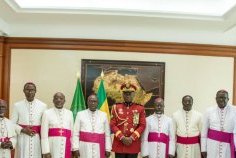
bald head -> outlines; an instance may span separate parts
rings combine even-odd
[[[155,112],[158,114],[163,114],[164,112],[164,100],[161,98],[157,98],[154,100],[154,104]]]
[[[224,108],[227,104],[229,100],[228,92],[225,90],[219,90],[216,94],[216,101],[219,108]]]
[[[163,102],[165,101],[161,98],[157,98],[153,101],[158,102]]]
[[[87,104],[90,111],[96,111],[98,104],[98,99],[96,95],[95,94],[91,94],[88,98],[87,100]]]
[[[58,92],[56,93],[55,93],[53,98],[53,102],[56,108],[61,109],[63,108],[65,101],[65,95],[63,93],[59,92]]]

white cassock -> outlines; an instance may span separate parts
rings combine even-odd
[[[182,143],[176,143],[176,146],[177,158],[201,158],[200,143],[200,134],[202,126],[202,114],[194,110],[186,111],[182,109],[177,111],[173,114],[173,120],[175,132],[176,136],[179,136],[183,138],[189,138],[189,137],[193,138],[193,137],[197,138],[198,142],[198,143],[185,144],[181,142]]]
[[[66,150],[66,142],[68,146],[71,141],[72,136],[67,135],[66,131],[70,131],[72,135],[73,127],[73,115],[71,111],[64,108],[60,109],[58,109],[54,107],[49,109],[45,111],[42,118],[41,134],[42,154],[51,153],[52,158],[69,158],[68,154],[71,153],[72,148],[68,148],[67,153],[65,152]],[[61,133],[59,132],[64,131]]]
[[[161,115],[153,114],[146,118],[146,127],[144,132],[142,136],[141,153],[141,154],[143,157],[148,155],[149,157],[150,158],[165,158],[166,154],[166,144],[165,144],[161,142],[150,142],[149,137],[150,135],[148,134],[153,133],[163,133],[169,136],[169,149],[167,154],[174,155],[175,153],[175,136],[173,126],[172,119],[168,117],[165,115]]]
[[[233,133],[235,128],[235,124],[236,116],[235,108],[231,105],[227,105],[224,109],[221,109],[217,106],[209,108],[205,114],[204,115],[203,120],[203,124],[201,136],[201,148],[202,152],[207,152],[207,158],[230,158],[231,156],[230,147],[229,143],[221,142],[211,139],[208,138],[208,133],[209,129],[230,133]]]
[[[19,125],[28,126],[32,126],[32,128],[36,128],[35,131],[40,131],[41,121],[42,115],[46,108],[46,104],[35,98],[33,102],[29,102],[25,99],[16,103],[15,103],[12,114],[11,119],[13,122]],[[16,130],[18,135],[16,148],[16,152],[15,157],[18,158],[41,158],[41,150],[40,135],[38,134],[32,137],[22,133],[21,132],[22,127],[21,126],[17,126]]]
[[[82,141],[81,132],[93,135],[94,134],[105,134],[105,148],[104,146],[102,147],[106,149],[104,150],[110,152],[111,150],[111,142],[110,129],[106,113],[103,112],[99,110],[97,110],[93,112],[88,109],[87,109],[77,113],[76,119],[74,124],[73,143],[73,150],[79,150],[80,152],[80,158],[101,158],[100,153],[100,148],[101,150],[99,143],[95,143],[86,141]],[[106,153],[102,153],[103,155]]]
[[[17,137],[15,130],[15,124],[13,124],[13,122],[6,118],[0,118],[0,144],[1,146],[1,142],[4,141],[9,138],[12,143],[13,147],[14,148],[15,148],[16,142],[16,135]],[[0,148],[0,158],[11,158],[11,150],[9,149],[4,149]]]

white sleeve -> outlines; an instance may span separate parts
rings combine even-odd
[[[71,139],[71,143],[73,143],[73,133],[74,123],[73,114],[74,113],[70,112],[70,119],[71,117],[70,121],[71,120],[70,124],[70,128],[72,133],[71,137],[70,141]],[[73,150],[73,148],[70,149]]]
[[[11,116],[11,120],[15,125],[15,130],[17,134],[20,134],[22,129],[22,127],[18,125],[19,118],[19,114],[17,108],[16,104],[15,106],[14,104],[13,112]]]
[[[202,114],[200,114],[200,120],[198,122],[198,128],[200,132],[202,130],[203,118]]]
[[[172,118],[169,123],[169,139],[170,137],[169,146],[169,151],[168,152],[169,154],[174,156],[175,154],[175,132]]]
[[[207,150],[207,138],[209,126],[209,111],[208,111],[204,114],[203,119],[202,125],[201,136],[201,150],[202,152],[206,152]]]
[[[177,130],[177,123],[175,117],[175,115],[173,115],[172,117],[173,129],[176,136]]]
[[[146,126],[141,138],[141,153],[142,157],[147,156],[149,155],[148,144],[148,139],[149,129],[148,120],[146,117]]]
[[[43,114],[42,118],[41,131],[41,142],[42,150],[42,154],[45,154],[50,153],[49,139],[48,135],[49,127],[49,122],[46,110]]]
[[[233,131],[234,135],[234,141],[235,143],[234,142],[235,148],[236,150],[236,121],[234,121],[234,133]]]
[[[235,115],[234,122],[234,131],[233,132],[234,136],[234,140],[235,150],[236,148],[236,111],[235,113],[234,117]]]
[[[72,143],[72,149],[73,151],[78,150],[79,150],[79,139],[80,125],[80,117],[79,113],[81,112],[78,112],[76,116],[76,118],[74,124],[73,134]]]
[[[108,122],[107,115],[105,115],[105,120],[104,124],[105,130],[105,147],[106,151],[110,152],[111,150],[111,140],[110,127]]]
[[[17,138],[17,134],[15,128],[16,128],[15,124],[12,123],[11,127],[12,137],[11,136],[10,141],[12,142],[13,150],[16,146]]]

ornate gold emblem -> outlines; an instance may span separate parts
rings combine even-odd
[[[136,127],[139,123],[139,113],[138,112],[134,112],[133,115],[133,123]]]
[[[135,75],[123,75],[118,73],[118,70],[111,70],[107,71],[104,71],[104,78],[103,76],[104,84],[107,93],[107,97],[109,97],[117,102],[124,102],[122,93],[120,89],[122,83],[128,82],[131,84],[135,85],[137,88],[133,102],[143,105],[145,105],[151,98],[153,94],[151,93],[146,93],[142,87],[140,85],[137,79],[137,76]],[[100,76],[95,79],[93,89],[94,92],[97,92],[102,78],[101,76]],[[118,113],[120,112],[118,111],[117,111]]]
[[[132,133],[135,131],[133,130],[135,129],[131,128],[130,131]]]

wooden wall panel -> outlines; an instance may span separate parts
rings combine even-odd
[[[1,91],[0,92],[0,98],[3,98],[2,92],[3,88],[2,84],[3,86],[2,82],[3,84],[3,59],[4,58],[0,57],[0,77],[1,75],[0,80],[0,84],[1,82],[0,87]]]
[[[234,58],[234,72],[233,85],[233,105],[235,105],[236,107],[236,55]]]
[[[99,50],[116,51],[133,52],[152,53],[175,54],[195,55],[212,56],[225,56],[229,57],[236,56],[236,47],[232,46],[216,45],[198,44],[194,44],[163,42],[150,42],[142,41],[108,40],[101,40],[79,39],[75,39],[41,38],[26,38],[13,37],[9,38],[6,38],[6,42],[10,44],[11,48],[38,49],[53,49],[76,50]]]
[[[5,46],[4,43],[4,38],[2,37],[0,37],[0,98],[3,98],[2,94],[3,90],[3,60],[4,46]]]
[[[7,45],[6,42],[4,46],[3,59],[3,82],[2,87],[3,89],[2,94],[2,98],[8,101],[9,101],[9,97],[10,83],[10,73],[11,59],[10,61],[11,57],[11,48],[8,43]]]

